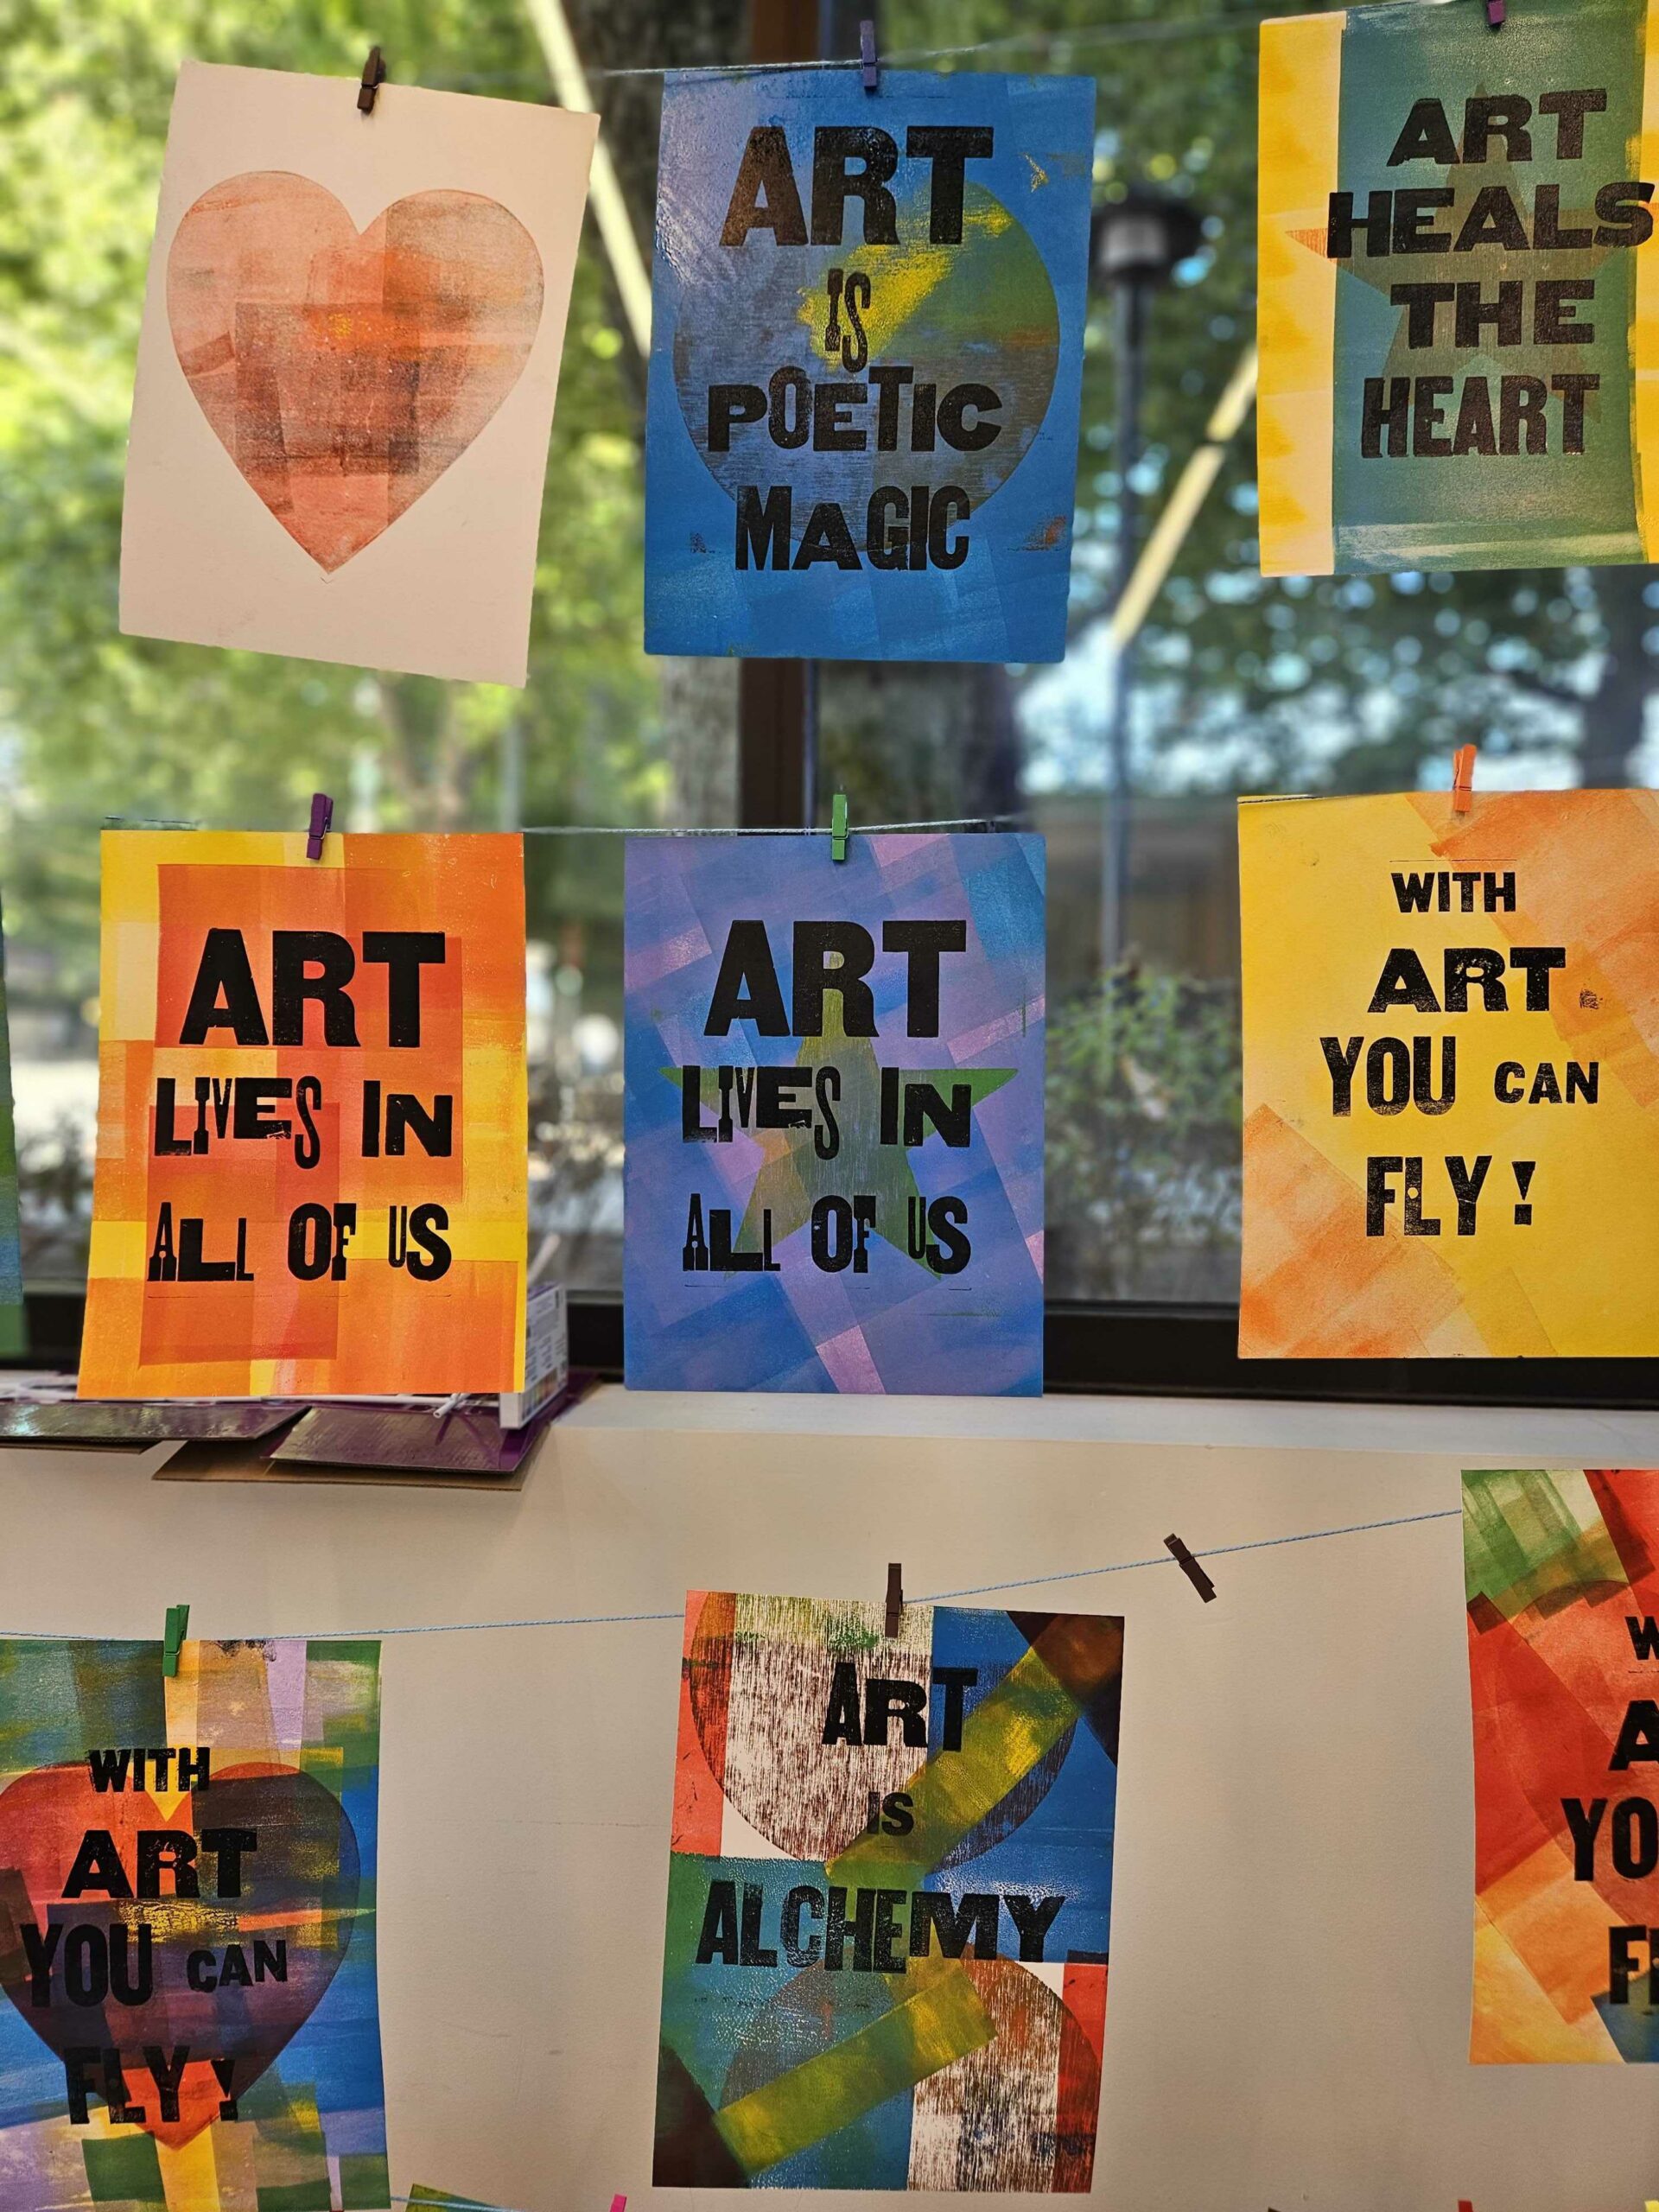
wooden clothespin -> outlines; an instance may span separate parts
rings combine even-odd
[[[1470,813],[1472,804],[1473,780],[1478,749],[1472,743],[1459,747],[1454,755],[1452,789],[1452,807],[1453,813],[1460,815]]]
[[[889,1639],[895,1638],[899,1633],[900,1618],[904,1606],[901,1563],[893,1562],[888,1565],[885,1606],[884,1634]]]
[[[1217,1595],[1214,1584],[1187,1547],[1176,1535],[1171,1535],[1165,1539],[1166,1546],[1205,1603],[1213,1602]]]
[[[832,861],[845,862],[849,834],[848,803],[844,793],[837,792],[832,798],[830,833]]]
[[[363,68],[357,99],[358,109],[361,113],[372,115],[375,108],[378,88],[386,77],[387,71],[381,48],[376,44],[371,48]]]
[[[309,824],[307,837],[306,855],[308,861],[320,861],[322,856],[323,841],[332,824],[333,800],[327,794],[318,792],[312,797]]]
[[[164,1677],[173,1679],[177,1677],[181,1649],[187,1635],[189,1612],[188,1605],[170,1605],[166,1614],[162,1652],[162,1670]]]
[[[874,94],[880,90],[880,73],[875,40],[875,27],[873,19],[864,19],[860,22],[859,32],[862,90],[868,94]]]

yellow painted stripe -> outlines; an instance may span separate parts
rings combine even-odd
[[[905,1787],[912,1798],[914,1827],[906,1836],[863,1835],[830,1862],[826,1870],[832,1880],[866,1879],[880,1868],[901,1866],[930,1872],[1002,1801],[1076,1721],[1078,1707],[1033,1648],[1024,1653],[997,1686],[966,1718],[959,1751],[941,1754],[928,1760]]]
[[[210,2127],[185,2145],[171,2146],[157,2139],[157,2156],[168,2205],[181,2212],[221,2212],[222,2201],[214,2153],[214,2130]]]
[[[871,2024],[725,2107],[715,2116],[718,2131],[747,2173],[759,2173],[836,2133],[877,2106],[992,2040],[995,2031],[968,1973],[957,1966],[927,1975],[915,1993]]]
[[[1645,560],[1659,562],[1659,235],[1637,250],[1635,320],[1632,333],[1633,412],[1637,514]],[[1649,179],[1659,177],[1659,0],[1649,0],[1644,30],[1643,99],[1639,162],[1633,175]]]
[[[1323,239],[1330,194],[1338,182],[1342,42],[1344,12],[1268,21],[1262,29],[1260,76],[1259,300],[1260,382],[1257,410],[1262,565],[1264,575],[1329,574],[1334,566],[1332,518],[1335,324],[1338,265],[1295,232]]]

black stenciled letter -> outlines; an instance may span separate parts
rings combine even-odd
[[[270,1042],[241,931],[228,928],[211,928],[207,932],[180,1035],[181,1045],[199,1045],[207,1041],[209,1031],[229,1027],[238,1045],[266,1046]]]
[[[421,1041],[421,968],[427,964],[443,965],[446,960],[446,938],[442,931],[369,931],[363,933],[363,957],[365,963],[385,964],[387,969],[387,1044],[393,1047],[417,1047]]]

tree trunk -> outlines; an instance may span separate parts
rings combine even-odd
[[[1586,705],[1580,752],[1581,783],[1590,788],[1620,788],[1630,784],[1645,734],[1647,702],[1652,686],[1651,663],[1643,640],[1655,619],[1644,596],[1657,571],[1643,565],[1602,569],[1596,575],[1597,596],[1607,640],[1597,689]]]
[[[668,823],[677,827],[725,827],[736,825],[738,664],[731,658],[664,657],[657,663],[661,680],[661,709],[664,748],[671,777]]]

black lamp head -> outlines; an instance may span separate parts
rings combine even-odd
[[[1153,288],[1167,283],[1178,265],[1198,250],[1203,237],[1203,219],[1189,200],[1143,186],[1132,187],[1122,197],[1103,203],[1093,213],[1091,232],[1091,270],[1096,282],[1106,289],[1125,284]]]

